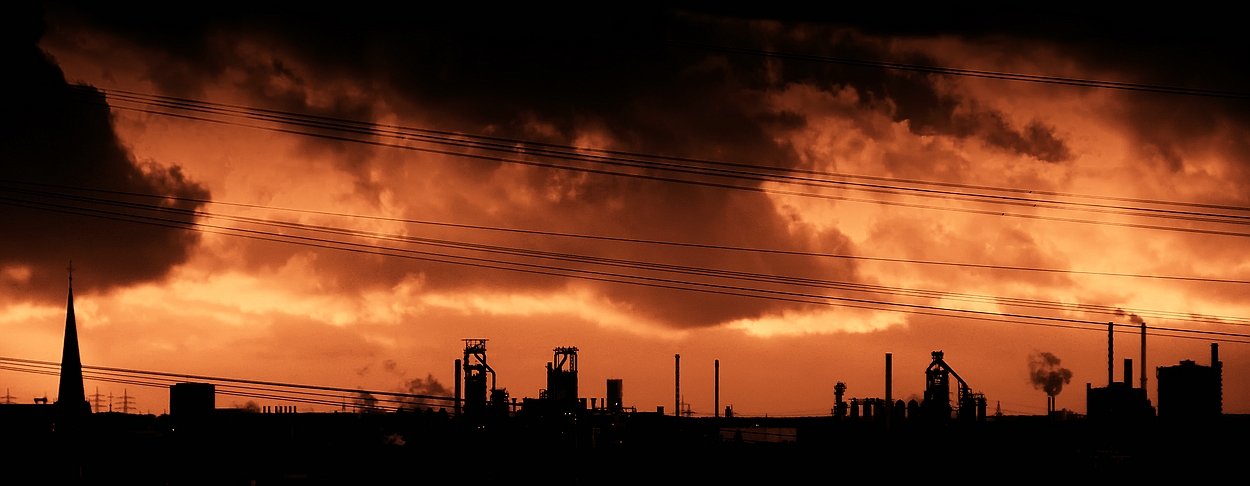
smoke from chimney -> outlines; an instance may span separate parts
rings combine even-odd
[[[1050,396],[1056,396],[1061,392],[1064,385],[1070,382],[1074,372],[1060,366],[1061,360],[1049,352],[1040,352],[1029,357],[1030,378],[1034,388],[1043,390]]]
[[[377,407],[378,399],[368,392],[362,390],[357,392],[353,398],[353,407],[357,412],[366,413],[372,413],[382,411]]]
[[[419,395],[442,396],[451,396],[451,392],[443,385],[431,374],[427,374],[427,378],[423,379],[415,378],[404,383],[403,387],[406,393]],[[435,404],[427,403],[429,400],[410,397],[405,404],[403,408],[418,410],[436,408]],[[444,406],[441,401],[437,406]]]
[[[1143,319],[1137,315],[1133,313],[1128,313],[1121,309],[1117,308],[1114,312],[1115,315],[1121,317],[1128,316],[1131,323],[1136,325],[1140,325],[1144,323]]]

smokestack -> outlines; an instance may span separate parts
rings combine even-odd
[[[720,414],[719,397],[720,386],[719,381],[719,361],[717,358],[714,363],[715,369],[715,387],[714,410],[714,416],[719,418]]]
[[[675,354],[675,416],[680,416],[681,403],[680,384],[680,354]]]
[[[1133,373],[1132,368],[1132,358],[1124,358],[1124,382],[1127,387],[1132,388],[1132,377]]]
[[[1108,387],[1114,382],[1114,327],[1114,323],[1109,321],[1108,326]]]
[[[885,418],[886,430],[890,429],[893,405],[892,392],[892,353],[885,353],[885,395],[886,409]]]
[[[455,359],[455,370],[454,374],[455,378],[455,384],[454,386],[455,392],[454,415],[458,417],[461,412],[462,382],[462,361],[459,359]]]
[[[1140,386],[1143,390],[1147,390],[1147,374],[1146,351],[1146,324],[1143,319],[1140,324],[1141,330],[1141,354]]]
[[[1211,368],[1219,368],[1218,343],[1211,343]]]
[[[611,411],[620,411],[623,407],[623,379],[607,379],[607,397],[604,405]]]

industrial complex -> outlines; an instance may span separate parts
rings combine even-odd
[[[962,464],[980,467],[1026,467],[1044,457],[1052,470],[1139,475],[1168,471],[1229,469],[1245,454],[1244,446],[1222,444],[1210,439],[1250,431],[1248,417],[1222,414],[1222,365],[1215,343],[1207,366],[1189,360],[1155,369],[1159,404],[1147,400],[1144,324],[1140,382],[1134,387],[1132,359],[1123,360],[1123,381],[1114,381],[1115,358],[1109,345],[1107,387],[1086,386],[1086,414],[1053,410],[1044,416],[1010,416],[987,412],[987,399],[936,350],[927,369],[899,371],[926,375],[923,401],[893,398],[893,356],[885,354],[885,397],[847,397],[845,383],[832,384],[835,398],[828,415],[778,418],[740,416],[720,406],[719,360],[716,364],[716,410],[713,417],[695,417],[681,409],[681,355],[674,356],[675,407],[644,410],[629,405],[622,379],[607,379],[604,396],[588,397],[578,378],[578,347],[556,346],[546,368],[546,387],[535,397],[516,398],[497,386],[496,371],[488,362],[487,339],[464,339],[463,355],[454,360],[456,375],[454,396],[396,394],[399,399],[371,397],[335,412],[304,412],[293,406],[265,406],[254,410],[218,409],[213,380],[179,379],[169,383],[170,413],[161,415],[93,413],[84,391],[71,289],[56,402],[0,405],[0,427],[12,448],[6,455],[20,465],[19,476],[27,480],[110,481],[122,479],[133,484],[205,483],[274,484],[365,481],[460,473],[472,478],[505,480],[529,474],[561,474],[574,480],[611,483],[684,478],[735,482],[812,474],[826,468],[863,472],[894,463],[891,474],[917,477],[957,455]],[[264,382],[237,380],[262,391]],[[110,441],[109,448],[94,445],[102,437]]]

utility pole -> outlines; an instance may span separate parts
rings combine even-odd
[[[95,394],[91,395],[92,399],[91,404],[92,402],[93,412],[96,413],[100,413],[101,405],[101,399],[102,395],[98,392],[98,387],[96,387]]]
[[[129,396],[126,389],[124,389],[123,394],[121,398],[121,403],[122,413],[129,413],[134,406],[134,398]]]
[[[6,395],[2,398],[4,398],[4,403],[7,404],[13,404],[12,399],[16,397],[11,396],[10,393],[9,388],[6,388]]]

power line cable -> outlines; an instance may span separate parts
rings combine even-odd
[[[454,397],[447,397],[407,393],[264,381],[119,368],[83,365],[84,379],[162,388],[192,379],[215,384],[218,392],[222,394],[291,401],[302,401],[337,406],[343,397],[336,394],[328,394],[323,391],[332,391],[357,394],[368,394],[381,404],[399,407],[410,406],[427,406],[434,402],[442,402],[445,407],[455,402]],[[0,369],[23,372],[55,375],[59,374],[59,363],[54,362],[6,357],[0,357]]]
[[[74,85],[73,90],[94,96],[102,92],[110,99],[235,116],[235,115],[282,123],[305,124],[310,120],[328,129],[342,128],[361,134],[406,137],[426,137],[430,140],[463,143],[482,141],[490,142],[489,146],[511,152],[528,152],[538,148],[555,150],[564,155],[580,155],[597,154],[627,157],[636,162],[646,162],[636,158],[765,171],[784,174],[801,174],[830,179],[866,180],[894,184],[905,184],[1010,193],[1031,196],[1041,195],[1084,199],[1237,211],[1250,211],[1250,207],[1151,199],[991,186],[823,171],[799,168],[737,163],[688,157],[682,157],[552,143],[405,126],[384,124],[341,118],[158,95],[122,90],[109,90],[105,92],[93,87]]]
[[[590,168],[529,160],[423,147],[278,127],[249,124],[126,106],[113,106],[118,108],[236,126],[336,140],[482,160],[577,171],[590,173],[758,192],[904,207],[1073,223],[1098,224],[1143,229],[1164,230],[1228,236],[1250,236],[1244,233],[1221,230],[1081,219],[982,209],[955,207],[861,198],[830,194],[773,189],[756,186],[746,186],[710,181]],[[1242,215],[1121,206],[1038,199],[901,187],[857,184],[864,187],[850,187],[854,190],[900,195],[904,194],[968,202],[1037,208],[1089,212],[1112,215],[1159,218],[1189,222],[1245,225],[1250,223],[1250,216]],[[788,180],[796,177],[759,174],[745,174],[669,165],[657,166],[650,162],[598,160],[588,161],[630,168],[652,169],[687,175],[706,175],[756,182],[776,182],[820,187],[824,184],[836,182],[826,180]],[[347,131],[372,137],[379,135],[377,130],[356,128]],[[1225,210],[1244,211],[1248,208],[1232,206],[1204,205]],[[564,154],[557,158],[586,161],[581,154]],[[456,142],[445,142],[453,146],[483,148]],[[517,147],[506,147],[510,152],[517,152]],[[277,121],[288,125],[294,122]],[[853,183],[837,182],[844,186]],[[531,150],[525,154],[535,155]]]
[[[825,305],[997,322],[1092,330],[1100,329],[1103,322],[1048,316],[981,311],[920,304],[894,302],[750,287],[580,269],[389,247],[315,237],[302,236],[157,218],[146,216],[63,206],[47,210],[95,216],[132,222],[142,222],[175,228],[245,237],[259,240],[298,244],[308,246],[442,263],[543,275],[680,290],[810,304]],[[1150,326],[1157,331],[1167,332],[1162,336],[1200,339],[1204,336],[1237,342],[1239,338],[1250,338],[1250,334]],[[1043,322],[1023,321],[1017,319],[1029,319]]]
[[[673,47],[805,61],[937,74],[1057,85],[1154,93],[1184,95],[1231,99],[1250,99],[1250,93],[1238,91],[1208,89],[1091,79],[1016,73],[948,67],[817,55],[725,46],[692,43],[670,42],[666,44]]]
[[[1034,267],[878,257],[857,255],[763,248],[742,247],[712,244],[668,241],[513,228],[378,216],[232,202],[219,200],[160,195],[8,180],[0,180],[4,183],[53,188],[57,189],[139,197],[152,199],[181,201],[235,207],[378,221],[522,234],[676,247],[797,256],[958,267],[997,270],[1026,271],[1065,274],[1137,278],[1233,284],[1250,284],[1250,280],[1202,277],[1090,271]],[[62,196],[58,193],[21,191],[9,188],[0,187],[0,191],[5,191]]]
[[[217,214],[205,211],[191,210],[35,191],[25,191],[30,194],[71,199],[77,201],[123,206],[129,208],[181,214],[190,218],[199,217],[344,236],[367,238],[413,244],[569,262],[603,265],[623,268],[742,280],[758,282],[892,295],[944,299],[1069,311],[1092,312],[1121,316],[1133,313],[1147,317],[1219,324],[1250,324],[1250,319],[1227,316],[1213,316],[1184,312],[1159,311],[1142,309],[1124,309],[1120,307],[1039,300],[864,284],[859,283],[748,272],[600,257],[563,252],[554,252],[385,233],[344,228]]]

